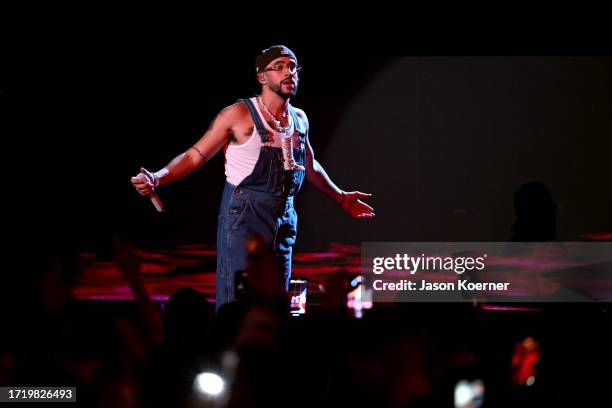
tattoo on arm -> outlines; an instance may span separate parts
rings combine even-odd
[[[206,158],[196,146],[192,146],[191,148],[195,150],[201,157],[205,162],[206,160]]]

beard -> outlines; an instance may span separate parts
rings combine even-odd
[[[282,86],[283,88],[283,83],[278,83],[278,85],[270,86],[270,89],[275,93],[284,99],[289,99],[287,98],[294,97],[297,93],[299,83],[296,83],[296,84],[291,91],[287,92],[283,91]]]

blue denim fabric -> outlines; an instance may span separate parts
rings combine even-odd
[[[291,275],[291,263],[292,249],[297,237],[297,215],[293,205],[295,195],[300,189],[305,176],[304,171],[285,171],[283,167],[282,149],[265,145],[269,140],[268,133],[250,100],[242,100],[248,107],[259,135],[263,141],[258,160],[252,173],[237,186],[226,183],[222,196],[218,220],[217,237],[216,304],[217,309],[223,304],[235,299],[235,277],[237,272],[245,269],[247,261],[247,240],[257,233],[264,241],[264,247],[274,254],[277,264],[284,276],[286,289]],[[305,134],[291,106],[290,110],[299,133],[300,145],[294,149],[294,157],[297,163],[304,165],[305,159]]]

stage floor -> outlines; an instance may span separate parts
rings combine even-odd
[[[165,302],[171,294],[182,287],[191,287],[205,294],[210,301],[214,303],[215,293],[215,278],[216,252],[214,246],[198,245],[182,245],[170,250],[151,251],[137,250],[142,260],[141,271],[145,286],[154,301]],[[295,253],[293,259],[293,278],[307,278],[309,297],[317,298],[320,293],[319,285],[337,270],[344,269],[351,275],[358,275],[360,271],[360,247],[338,243],[332,243],[326,252]],[[81,279],[73,289],[73,297],[82,300],[128,300],[133,298],[125,279],[112,261],[98,261],[95,253],[82,253],[81,257],[85,265]]]
[[[489,303],[502,302],[521,303],[534,301],[575,302],[610,301],[612,290],[609,277],[612,272],[612,262],[585,262],[570,257],[557,259],[554,268],[537,254],[534,258],[529,255],[519,258],[503,256],[489,257],[487,271],[478,271],[478,281],[507,281],[511,288],[501,296],[494,293],[487,298]],[[190,287],[203,293],[211,303],[215,301],[215,282],[216,252],[214,246],[201,244],[175,246],[171,249],[153,250],[135,249],[141,260],[141,275],[149,295],[157,302],[164,302],[177,290],[184,287]],[[318,304],[322,294],[321,286],[335,273],[342,270],[349,276],[361,275],[361,246],[333,242],[325,252],[299,252],[294,254],[292,278],[308,279],[308,304]],[[132,294],[126,280],[112,260],[102,260],[93,253],[84,253],[80,255],[83,262],[82,273],[78,283],[72,290],[73,297],[79,300],[131,300]],[[441,283],[458,279],[456,275],[451,272],[430,274],[427,280]],[[559,273],[547,276],[541,272],[547,268]],[[469,300],[471,295],[462,292],[462,299]],[[386,302],[394,302],[393,297]]]

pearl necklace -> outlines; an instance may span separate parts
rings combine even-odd
[[[290,120],[288,120],[287,125],[288,126],[283,127],[280,120],[277,120],[275,116],[272,113],[264,102],[262,97],[260,95],[258,98],[265,110],[273,120],[274,121],[276,130],[280,133],[282,133],[286,134],[292,124]],[[283,118],[287,116],[286,112],[283,113]]]

